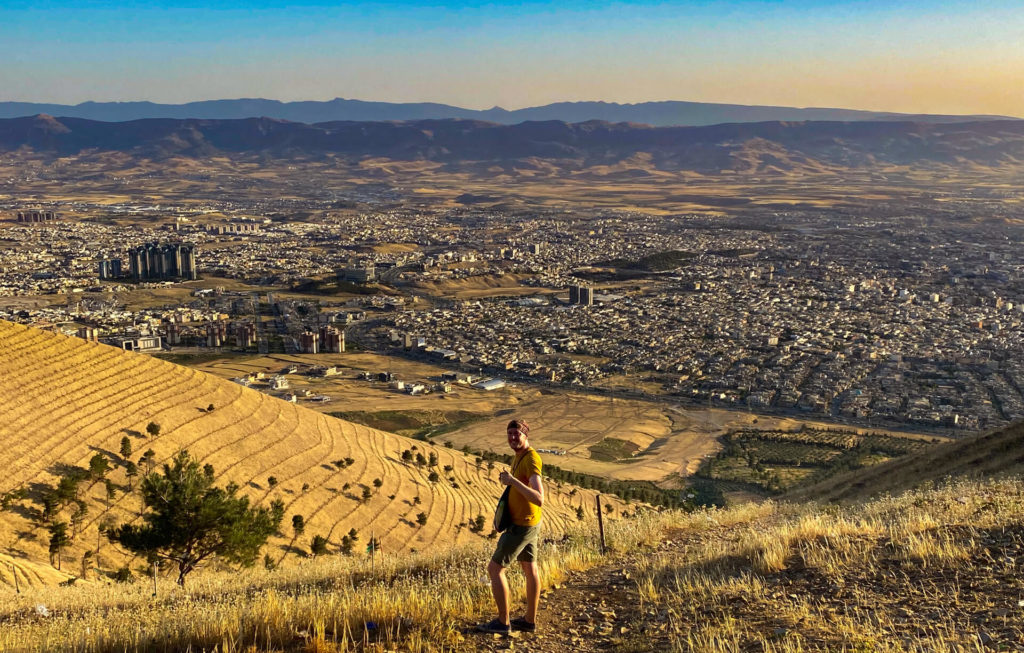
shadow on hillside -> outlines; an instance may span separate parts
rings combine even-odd
[[[122,429],[122,432],[131,437],[142,439],[145,439],[144,433],[131,429],[124,428],[126,429]]]
[[[81,478],[88,476],[88,471],[82,467],[61,462],[56,462],[46,469],[48,472],[56,476],[62,477]],[[30,485],[30,495],[32,490]]]
[[[286,554],[292,554],[302,558],[308,557],[308,552],[304,550],[299,547],[289,544],[279,546],[280,550]]]

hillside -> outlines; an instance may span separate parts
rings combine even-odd
[[[861,500],[884,493],[897,494],[925,484],[937,483],[949,478],[984,478],[1002,475],[1020,475],[1024,470],[1024,422],[1016,422],[1005,427],[930,447],[924,451],[832,477],[822,482],[804,487],[787,494],[782,498],[794,501],[839,501],[848,502]]]
[[[162,580],[154,597],[150,584],[34,589],[0,598],[0,650],[36,651],[71,650],[95,652],[209,650],[229,652],[453,651],[520,650],[566,653],[625,651],[761,652],[790,653],[857,651],[909,652],[1019,650],[1024,630],[1020,598],[1024,593],[1019,561],[1024,553],[1024,534],[1020,522],[1024,487],[1019,480],[963,484],[909,493],[847,508],[772,503],[688,514],[647,512],[634,519],[614,522],[608,533],[612,549],[606,557],[597,553],[592,521],[562,543],[544,546],[539,632],[508,639],[474,633],[472,627],[493,615],[489,586],[481,580],[481,561],[489,552],[486,541],[459,551],[387,558],[374,569],[366,560],[335,556],[286,570],[203,575],[187,592]],[[518,573],[510,577],[517,607],[523,587]]]
[[[7,509],[0,511],[0,552],[28,565],[18,578],[28,584],[63,580],[67,575],[31,571],[48,564],[48,536],[41,511],[43,494],[76,468],[83,471],[97,452],[108,464],[113,496],[103,482],[84,482],[77,493],[86,511],[75,518],[73,503],[60,511],[59,520],[72,521],[73,542],[63,556],[63,569],[79,576],[85,551],[100,549],[92,565],[108,572],[129,561],[99,535],[98,526],[111,518],[122,523],[136,518],[139,505],[135,496],[125,492],[130,482],[121,452],[122,438],[127,438],[141,473],[164,462],[181,448],[214,467],[219,483],[236,482],[255,503],[265,504],[278,497],[287,505],[281,534],[263,548],[275,561],[287,565],[303,558],[313,535],[327,536],[334,552],[350,529],[357,529],[362,547],[372,534],[381,540],[383,550],[391,553],[464,544],[484,540],[487,532],[472,532],[468,523],[479,515],[489,517],[500,488],[496,480],[502,464],[492,466],[460,452],[342,421],[185,367],[106,346],[0,321],[0,389],[5,399],[0,411],[0,491]],[[593,504],[593,493],[550,484],[545,510],[546,522],[555,535],[577,522],[576,507]],[[436,467],[401,459],[405,450],[437,457]],[[293,538],[292,515],[304,516],[304,535]],[[148,449],[155,453],[151,465],[139,460]],[[146,432],[150,422],[160,426],[156,438]],[[13,582],[8,570],[0,574],[0,585]],[[425,525],[418,524],[418,514],[426,513]],[[436,483],[428,479],[431,472],[439,474]]]
[[[206,158],[218,155],[255,156],[300,161],[336,161],[350,165],[361,177],[390,174],[381,161],[432,162],[445,172],[473,172],[493,177],[496,169],[539,175],[585,173],[605,178],[610,175],[641,176],[658,173],[688,172],[711,176],[725,173],[765,175],[837,173],[846,170],[971,170],[975,167],[1013,168],[1024,163],[1024,120],[944,124],[909,122],[791,122],[732,123],[701,127],[651,127],[629,123],[536,121],[509,126],[470,120],[423,120],[411,122],[324,122],[310,125],[269,119],[213,120],[152,119],[113,123],[41,115],[0,121],[0,151],[78,157],[100,161],[104,152],[126,153],[137,159]],[[376,163],[363,169],[360,165],[370,160]]]

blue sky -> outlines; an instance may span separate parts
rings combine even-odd
[[[145,100],[173,102],[232,97],[268,97],[282,100],[348,98],[394,101],[435,101],[476,108],[498,105],[514,108],[564,100],[601,100],[625,102],[672,99],[803,106],[827,106],[917,112],[1024,114],[1024,8],[1001,0],[970,2],[820,2],[816,1],[650,2],[306,2],[185,2],[28,2],[3,0],[0,15],[0,100],[76,103],[87,100]]]

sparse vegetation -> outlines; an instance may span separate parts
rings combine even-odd
[[[910,453],[922,451],[932,445],[928,441],[881,434],[858,435],[848,431],[804,428],[797,431],[772,431],[751,429],[732,432],[723,437],[724,448],[716,456],[703,464],[697,475],[713,481],[738,484],[769,494],[777,494],[799,486],[817,482],[841,472],[876,464]]]

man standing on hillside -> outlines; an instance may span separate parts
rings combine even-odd
[[[483,632],[507,634],[513,629],[531,632],[535,631],[540,592],[537,556],[538,538],[544,494],[540,475],[542,465],[540,455],[528,444],[529,426],[525,421],[517,419],[508,423],[507,430],[507,442],[515,453],[511,473],[504,470],[498,478],[501,483],[511,488],[508,500],[512,523],[499,539],[495,551],[487,568],[498,613],[497,618],[478,627]],[[518,560],[526,579],[526,614],[521,618],[509,619],[509,592],[504,573],[513,560]]]

